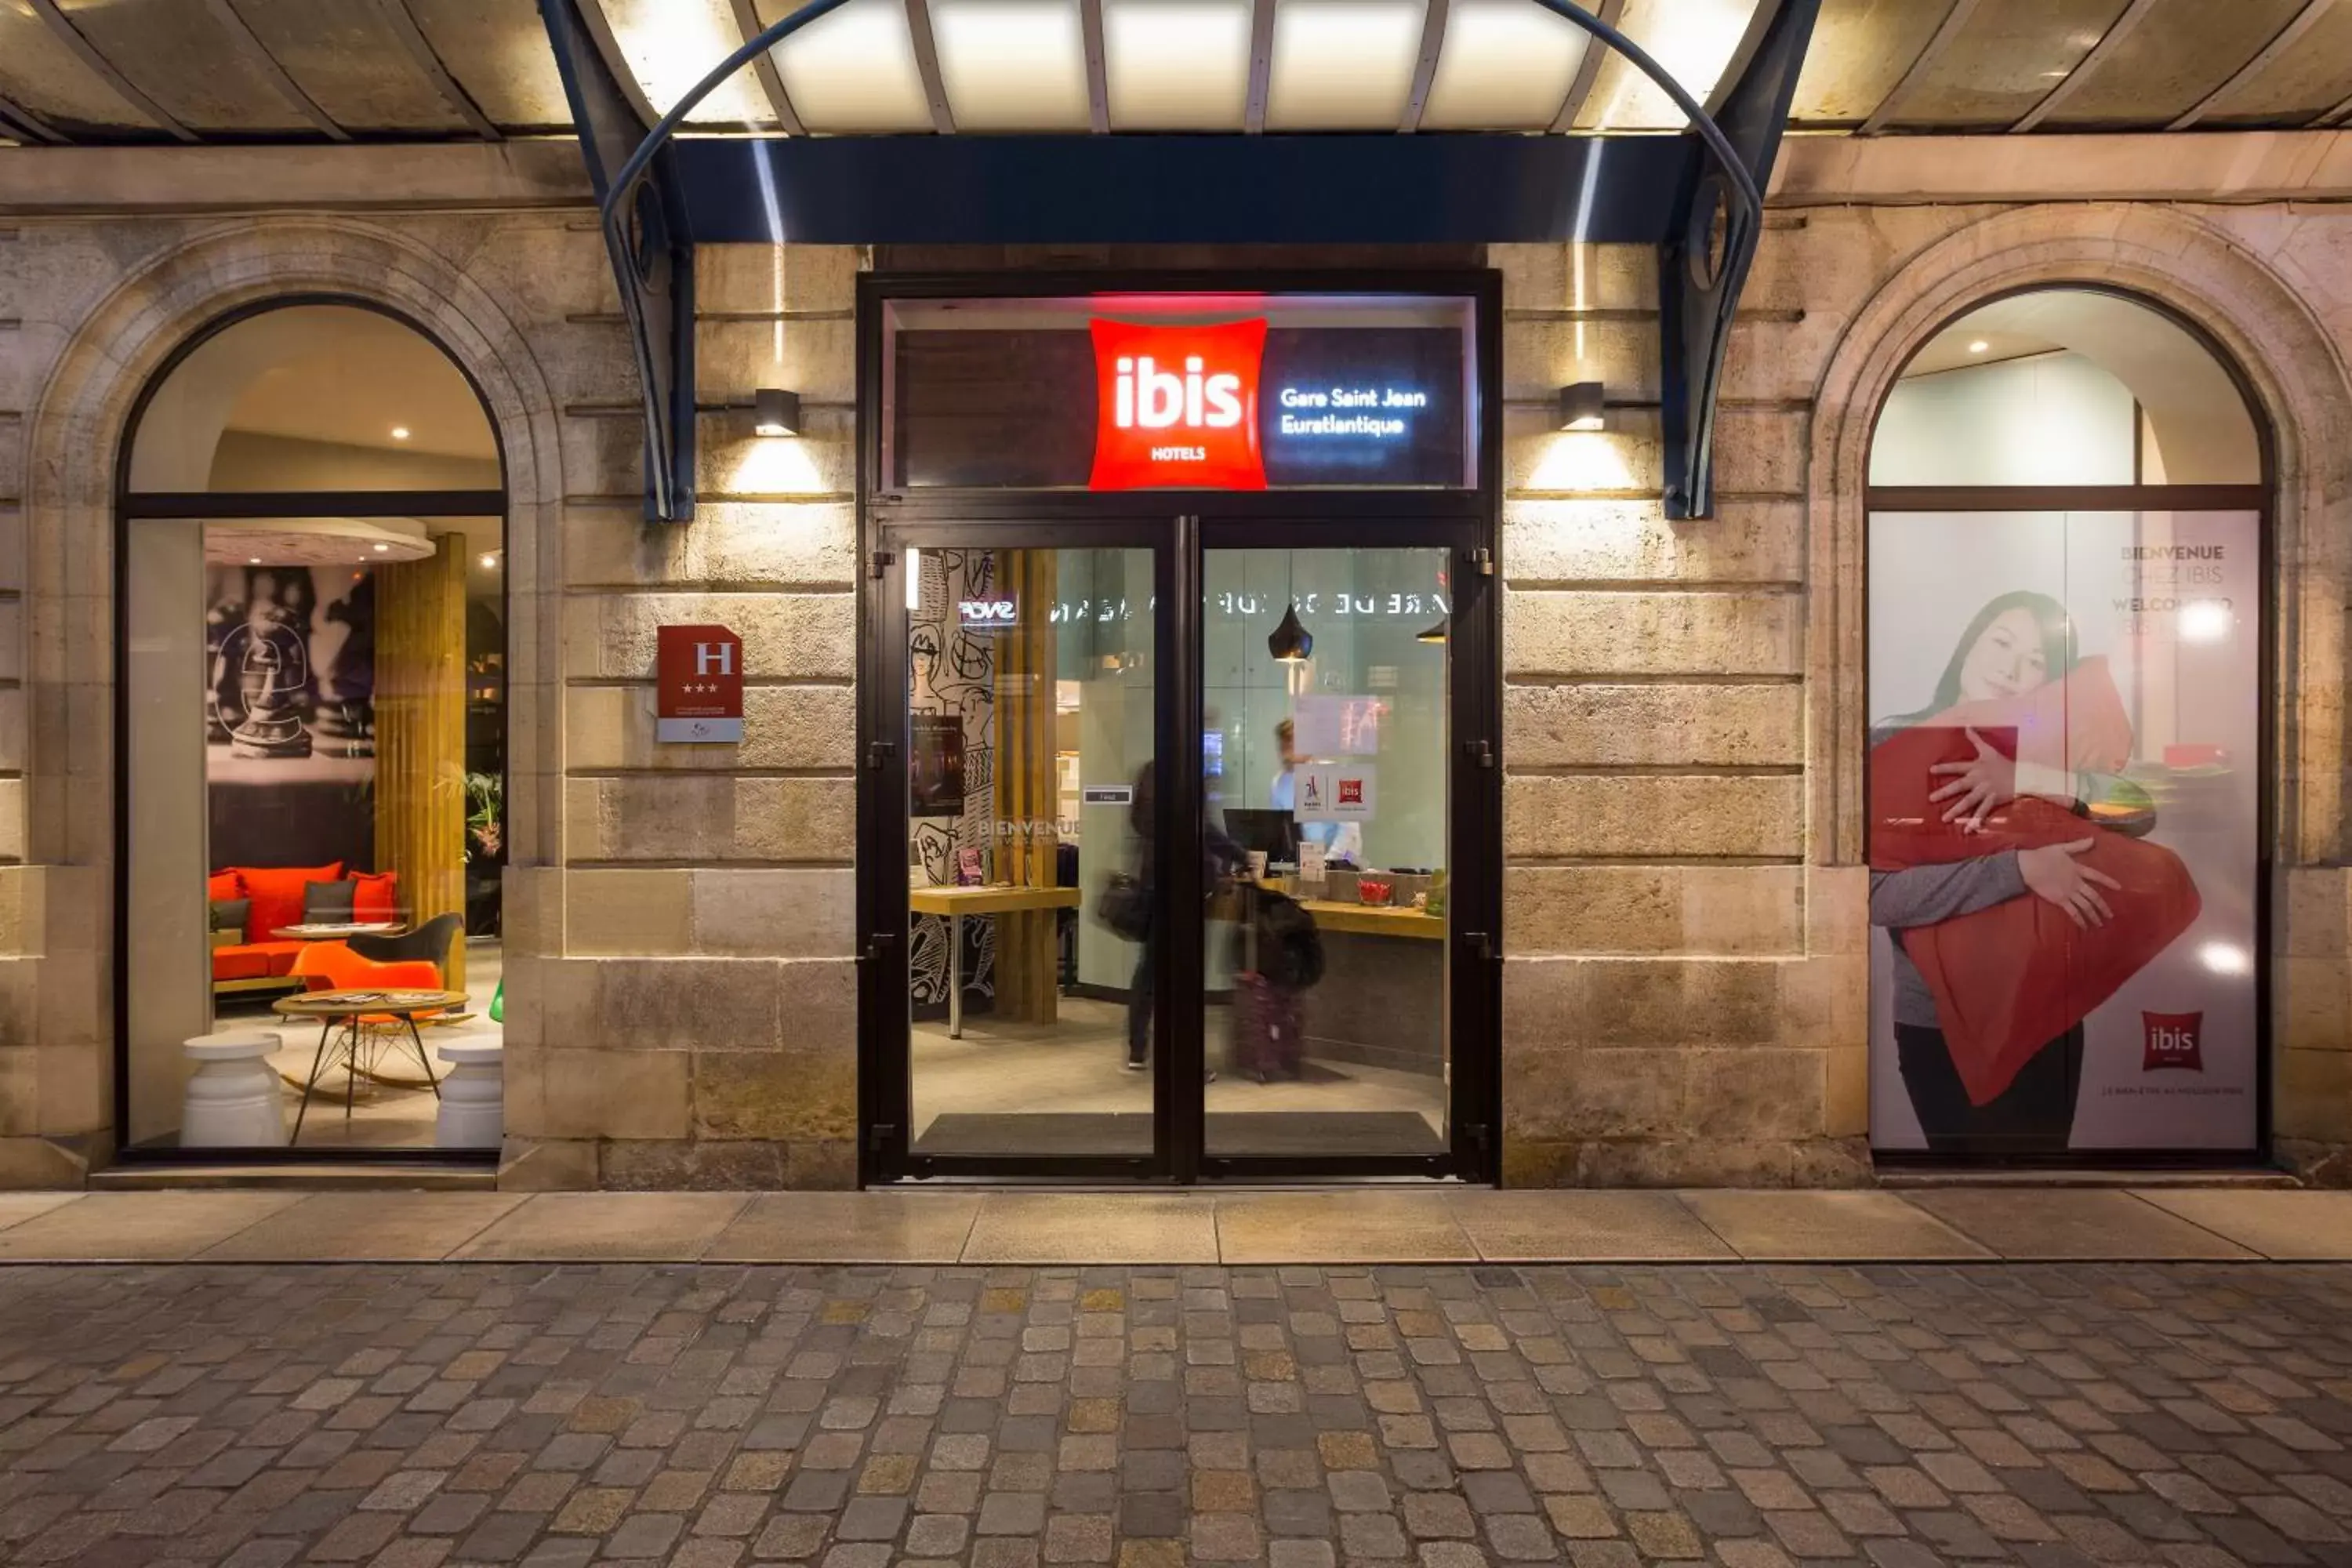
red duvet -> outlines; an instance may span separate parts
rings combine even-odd
[[[2169,849],[2099,827],[2054,802],[2021,797],[1994,811],[1974,834],[1940,820],[1949,804],[1927,800],[1950,778],[1928,771],[1937,763],[1972,760],[1968,728],[2007,756],[2066,773],[2118,771],[2129,757],[2132,730],[2104,658],[2089,658],[2063,679],[2014,700],[1962,704],[1908,727],[1874,747],[1870,758],[1871,866],[1887,872],[2089,838],[2094,846],[2077,860],[2116,879],[2120,889],[2101,889],[2116,918],[2090,931],[2077,928],[2063,910],[2031,894],[1972,914],[1899,932],[1905,950],[1929,986],[1955,1067],[1973,1104],[1984,1105],[2003,1091],[2032,1056],[2104,1002],[2193,922],[2201,902],[2183,864]]]

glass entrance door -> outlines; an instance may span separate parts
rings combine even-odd
[[[1206,908],[1203,980],[1208,1056],[1221,1075],[1208,1089],[1203,1145],[1210,1159],[1271,1157],[1334,1161],[1444,1154],[1449,1145],[1451,778],[1449,635],[1456,594],[1450,552],[1441,544],[1381,548],[1234,548],[1205,551],[1201,651],[1206,759],[1203,787],[1212,856],[1227,873]]]
[[[1164,517],[1072,521],[885,522],[866,623],[868,693],[860,848],[867,1176],[981,1175],[1150,1179],[1483,1173],[1494,986],[1493,695],[1466,672],[1491,667],[1490,619],[1471,523],[1286,523],[1277,531],[1235,521]]]

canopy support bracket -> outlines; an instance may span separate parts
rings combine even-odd
[[[1675,520],[1711,516],[1715,506],[1713,450],[1718,397],[1732,325],[1762,233],[1761,193],[1768,185],[1821,0],[1782,0],[1738,79],[1717,93],[1714,120],[1759,200],[1741,201],[1727,184],[1719,161],[1695,159],[1678,192],[1672,224],[1658,251],[1664,511]]]
[[[684,522],[693,518],[697,489],[695,313],[695,243],[678,184],[674,147],[664,138],[632,182],[625,166],[646,142],[651,131],[595,42],[577,0],[541,0],[541,16],[558,63],[599,207],[611,211],[619,187],[618,218],[602,226],[635,360],[645,409],[646,516],[648,521]]]

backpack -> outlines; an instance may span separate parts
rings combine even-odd
[[[1325,956],[1314,918],[1298,902],[1280,893],[1262,889],[1254,893],[1257,972],[1271,984],[1291,991],[1305,990],[1319,982],[1325,969]]]

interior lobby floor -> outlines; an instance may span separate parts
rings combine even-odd
[[[2352,1261],[2352,1192],[2221,1186],[1942,1188],[1932,1191],[1505,1191],[1370,1186],[1347,1190],[1198,1193],[1018,1193],[964,1190],[761,1194],[215,1190],[0,1194],[0,1263],[231,1261],[694,1262],[981,1265],[1388,1263],[1844,1263]]]
[[[301,1126],[299,1148],[310,1149],[427,1150],[435,1145],[437,1100],[426,1086],[405,1032],[385,1041],[373,1056],[373,1070],[352,1081],[341,1067],[328,1066],[320,1073]],[[436,1077],[446,1077],[451,1068],[436,1055],[439,1047],[459,1039],[499,1039],[504,1031],[488,1014],[502,975],[501,944],[494,937],[467,942],[465,990],[470,1016],[458,1023],[427,1026],[419,1031]],[[320,1040],[319,1026],[279,1016],[263,1000],[220,1012],[217,1028],[266,1028],[278,1033],[283,1046],[268,1061],[286,1084],[287,1117],[289,1129]],[[352,1094],[348,1116],[344,1101],[347,1088]]]
[[[983,1015],[967,1015],[961,1038],[950,1038],[944,1020],[916,1023],[912,1041],[912,1131],[916,1149],[927,1153],[1150,1152],[1153,1078],[1126,1070],[1126,1005],[1064,995],[1054,1024],[1001,1022]],[[1225,1037],[1231,1012],[1211,1008],[1209,1062],[1219,1077],[1205,1089],[1213,1152],[1436,1152],[1444,1130],[1444,1084],[1434,1076],[1309,1058],[1299,1078],[1263,1083],[1234,1068]],[[1276,1117],[1253,1132],[1252,1117]]]

